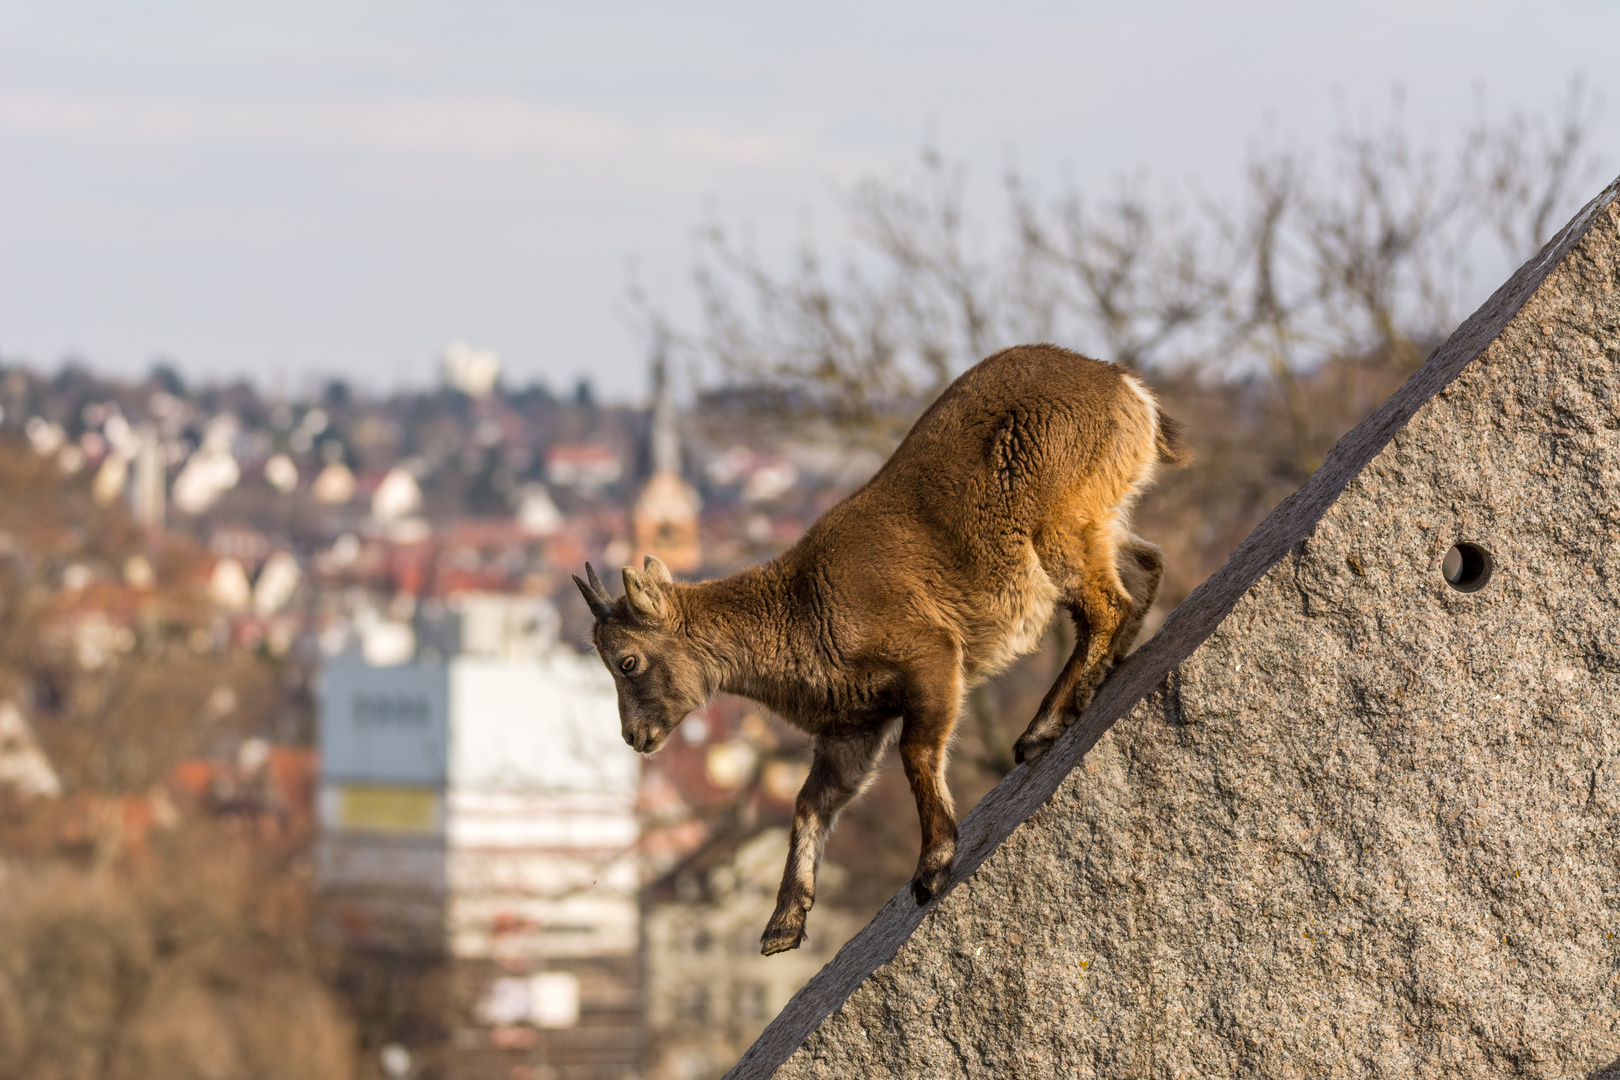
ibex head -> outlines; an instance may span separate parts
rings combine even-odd
[[[573,577],[596,619],[591,635],[600,657],[615,679],[623,735],[625,742],[642,754],[658,750],[679,723],[707,700],[701,664],[677,629],[668,592],[675,583],[667,567],[657,558],[648,554],[642,571],[629,566],[622,569],[626,595],[616,600],[607,591],[590,565],[586,564],[587,580]]]

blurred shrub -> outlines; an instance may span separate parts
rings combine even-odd
[[[354,1034],[324,982],[325,967],[304,942],[301,873],[210,822],[197,822],[154,837],[114,865],[40,854],[6,863],[0,878],[0,1078],[11,1080],[234,1080],[238,1078],[313,1078],[343,1080],[353,1075]],[[32,824],[23,810],[9,817],[13,833]]]

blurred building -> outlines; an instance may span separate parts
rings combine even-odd
[[[619,1078],[634,1073],[641,1051],[636,793],[640,760],[621,742],[613,682],[595,658],[555,647],[555,621],[530,598],[483,596],[441,613],[426,639],[443,659],[372,668],[357,658],[334,658],[322,671],[319,736],[322,756],[316,872],[327,929],[350,947],[441,958],[450,970],[449,1028],[456,1076],[507,1078],[523,1067],[561,1078]]]
[[[61,783],[48,758],[42,750],[32,729],[15,703],[9,700],[0,701],[0,792],[9,792],[27,798],[56,798],[62,793]]]
[[[143,426],[137,433],[130,495],[131,515],[136,524],[149,528],[161,528],[165,520],[167,481],[162,446],[156,433],[150,426]]]
[[[556,444],[547,453],[545,459],[545,476],[550,483],[593,495],[620,480],[625,472],[619,455],[610,447],[594,443]]]
[[[799,949],[767,957],[760,955],[760,936],[773,911],[789,843],[786,828],[768,828],[735,845],[715,844],[647,889],[645,930],[646,972],[647,1080],[719,1080],[793,996],[863,924],[864,919],[824,903],[815,909],[808,938]],[[830,890],[839,868],[825,864],[822,885]]]
[[[788,1001],[871,916],[867,906],[848,907],[850,877],[836,859],[823,862],[808,940],[798,949],[768,957],[760,955],[760,937],[773,911],[786,858],[795,797],[808,775],[809,741],[782,725],[774,725],[759,706],[740,698],[720,697],[686,718],[664,747],[644,764],[641,791],[643,869],[649,878],[642,894],[646,1043],[644,1080],[719,1080]]]
[[[495,391],[499,383],[501,368],[499,357],[494,351],[474,348],[462,342],[453,342],[444,349],[442,360],[442,368],[445,384],[473,398],[487,398]]]

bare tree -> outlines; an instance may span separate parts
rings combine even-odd
[[[1529,258],[1547,241],[1572,202],[1579,199],[1583,190],[1603,175],[1604,161],[1590,148],[1601,103],[1582,77],[1573,78],[1552,120],[1517,112],[1498,124],[1486,119],[1483,101],[1470,135],[1478,209],[1495,233],[1506,256],[1515,263]]]
[[[1137,369],[1161,362],[1173,345],[1188,337],[1212,312],[1225,291],[1224,281],[1208,265],[1209,256],[1177,207],[1157,208],[1142,195],[1139,186],[1123,185],[1114,197],[1090,208],[1079,192],[1071,188],[1050,205],[1043,205],[1027,179],[1011,170],[1005,180],[1016,237],[1014,261],[1008,272],[1017,289],[1011,302],[1023,308],[1024,328],[1040,336],[1071,336],[1117,363]]]
[[[1596,169],[1589,147],[1598,104],[1578,81],[1554,118],[1516,114],[1501,122],[1481,115],[1447,141],[1414,133],[1398,93],[1386,117],[1363,124],[1344,114],[1319,169],[1307,154],[1283,144],[1252,155],[1241,195],[1224,203],[1187,196],[1153,201],[1143,181],[1121,185],[1111,198],[1090,201],[1072,184],[1048,200],[1015,168],[1005,176],[1008,225],[998,230],[969,218],[964,197],[965,171],[929,147],[905,175],[856,182],[844,203],[857,250],[838,271],[829,270],[812,240],[803,241],[789,271],[779,273],[715,219],[700,232],[696,279],[705,325],[681,339],[728,382],[773,388],[848,426],[876,425],[887,436],[967,364],[1008,343],[1050,337],[1128,366],[1165,370],[1193,364],[1208,376],[1245,377],[1259,371],[1280,383],[1339,357],[1378,355],[1392,365],[1409,367],[1460,318],[1487,233],[1509,258],[1522,259],[1543,242]]]

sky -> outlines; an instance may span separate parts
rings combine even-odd
[[[0,361],[50,368],[68,357],[104,373],[139,375],[160,357],[192,378],[250,378],[272,392],[297,392],[333,375],[377,391],[431,384],[443,346],[457,340],[499,352],[511,385],[539,379],[563,391],[584,376],[610,401],[646,396],[646,344],[626,310],[632,279],[678,322],[693,319],[693,230],[710,213],[753,229],[762,252],[788,254],[807,227],[836,233],[840,194],[864,176],[893,174],[928,141],[968,168],[971,195],[991,214],[999,177],[1010,159],[1036,181],[1105,192],[1123,177],[1148,176],[1217,192],[1237,185],[1246,154],[1269,130],[1309,145],[1349,111],[1383,111],[1398,86],[1415,127],[1440,136],[1471,118],[1482,90],[1490,112],[1550,111],[1579,75],[1602,101],[1597,142],[1609,166],[1620,164],[1620,5],[1608,0],[1306,4],[1276,0],[1094,2],[668,3],[158,0],[0,2]]]

